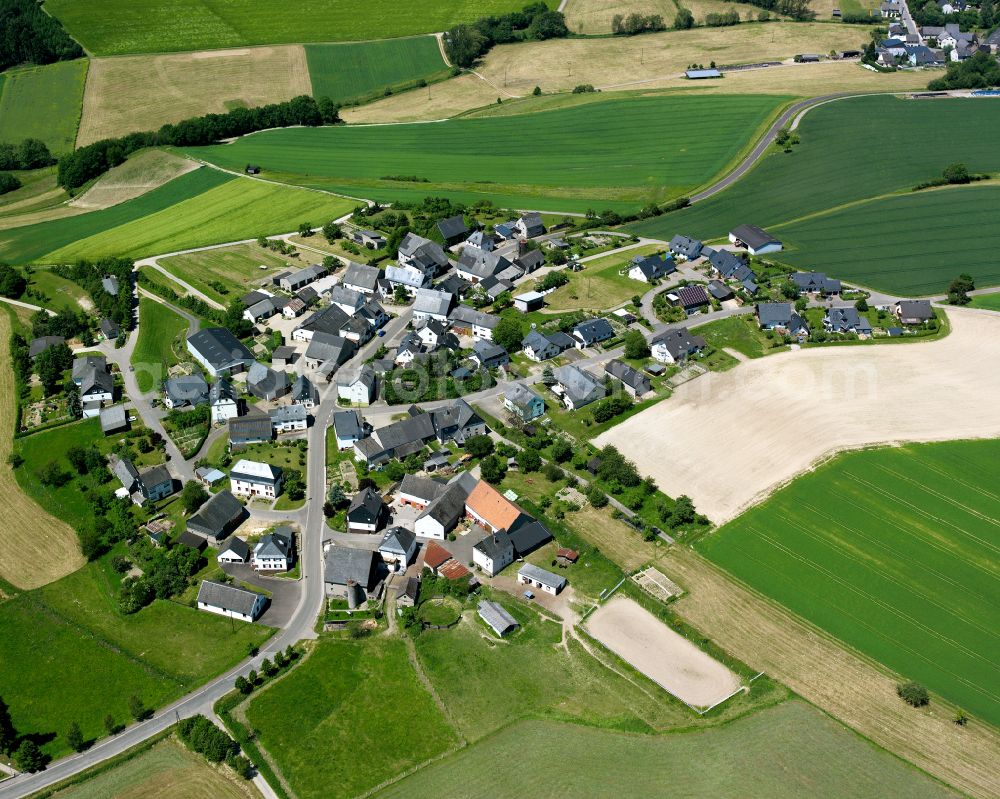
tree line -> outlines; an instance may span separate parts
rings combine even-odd
[[[88,292],[95,306],[103,317],[110,318],[124,330],[132,330],[135,324],[134,303],[132,281],[134,262],[127,258],[107,257],[94,262],[82,260],[70,265],[59,265],[52,268],[53,272],[59,276],[77,283]],[[106,290],[103,280],[106,276],[117,280],[117,292],[112,294]]]
[[[468,68],[495,45],[520,41],[536,41],[569,36],[564,15],[560,12],[551,10],[543,3],[533,3],[526,6],[520,11],[497,16],[483,17],[470,24],[460,24],[447,31],[444,40],[446,53],[451,63],[459,67]]]
[[[932,80],[928,85],[928,89],[932,91],[940,91],[952,89],[974,89],[1000,86],[1000,65],[993,56],[982,52],[977,52],[972,57],[960,62],[952,62],[948,64],[946,74],[942,77]]]
[[[155,146],[202,146],[265,129],[298,126],[312,127],[339,122],[339,108],[329,97],[318,99],[302,94],[289,101],[250,108],[237,108],[222,114],[208,114],[187,119],[175,124],[165,124],[158,131],[136,132],[121,137],[102,140],[80,148],[59,159],[58,183],[68,190],[76,189],[123,162],[133,153],[143,148]]]
[[[44,12],[38,0],[0,0],[0,71],[21,63],[44,64],[83,57],[84,52],[80,45],[69,36],[57,20]]]
[[[28,138],[21,141],[19,145],[11,143],[0,143],[0,170],[28,170],[53,165],[55,161],[44,142],[38,139]],[[0,171],[0,195],[19,189],[23,185],[18,177],[7,172]]]
[[[815,20],[816,14],[810,7],[810,0],[747,0],[750,4],[781,15],[787,16],[799,21]]]

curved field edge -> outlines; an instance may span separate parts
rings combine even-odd
[[[31,589],[50,583],[73,572],[85,563],[75,531],[69,525],[53,516],[22,491],[11,468],[4,466],[0,481],[6,501],[0,507],[0,577],[18,588]],[[10,359],[9,341],[12,329],[13,312],[5,308],[0,313],[0,348],[3,354],[0,367],[0,459],[6,465],[13,450],[12,437],[15,426],[17,394]]]
[[[950,442],[870,449],[843,454],[787,485],[763,503],[698,542],[698,550],[748,585],[779,602],[857,650],[910,679],[916,679],[977,718],[995,726],[1000,722],[1000,665],[991,659],[1000,648],[1000,610],[990,600],[1000,573],[996,558],[1000,550],[1000,495],[991,490],[1000,474],[1000,440]]]

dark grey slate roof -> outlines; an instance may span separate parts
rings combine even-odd
[[[211,581],[205,580],[200,585],[197,601],[215,607],[221,608],[244,615],[251,615],[261,595],[237,587]]]
[[[398,491],[421,499],[429,503],[444,492],[445,485],[429,478],[421,477],[411,474],[405,474],[401,482]]]
[[[367,589],[371,584],[374,575],[377,555],[374,551],[343,546],[329,546],[324,555],[324,579],[326,583],[337,585],[347,585],[348,581],[352,580]]]
[[[255,546],[254,553],[255,557],[263,559],[290,558],[293,547],[293,535],[290,529],[285,526],[270,534],[264,535]]]
[[[575,406],[579,407],[604,397],[606,392],[602,382],[588,372],[568,363],[554,370],[553,374],[559,384],[563,386]]]
[[[227,423],[230,442],[234,444],[257,441],[266,441],[271,439],[273,435],[273,426],[269,417],[265,415],[255,415],[239,418],[230,418]]]
[[[161,464],[152,467],[140,473],[140,479],[145,488],[148,490],[166,483],[172,483],[173,478],[165,465]]]
[[[704,348],[706,343],[704,338],[700,336],[693,336],[687,328],[682,327],[669,330],[655,337],[650,341],[651,345],[663,344],[675,360],[681,359],[700,349]]]
[[[781,244],[780,240],[773,236],[763,229],[757,226],[749,224],[744,224],[736,227],[731,232],[735,237],[751,248],[756,250],[768,244],[776,243]]]
[[[514,547],[509,536],[506,531],[500,530],[495,533],[488,534],[473,547],[492,560],[502,559],[506,552]]]
[[[200,373],[191,375],[181,375],[176,377],[168,378],[165,384],[165,391],[174,406],[182,406],[186,404],[195,405],[207,402],[209,398],[209,386]]]
[[[447,487],[420,515],[418,519],[429,516],[447,528],[453,526],[463,514],[465,509],[465,502],[471,489],[461,482],[451,482]],[[472,478],[474,488],[475,479]]]
[[[701,254],[703,246],[702,241],[680,234],[676,234],[671,240],[668,246],[670,251],[676,255],[682,255],[690,260],[696,258]]]
[[[243,365],[250,363],[254,360],[252,353],[226,328],[206,328],[199,331],[187,339],[189,346],[196,350],[216,371],[228,368],[238,364]]]
[[[56,345],[65,343],[65,338],[60,336],[44,336],[32,340],[29,345],[29,357],[35,358],[50,347]]]
[[[337,336],[349,317],[338,305],[331,305],[316,311],[296,328],[312,331],[316,334],[323,333],[333,336]]]
[[[249,556],[250,551],[249,546],[246,541],[236,536],[231,536],[219,545],[218,551],[220,554],[230,550],[245,561]]]
[[[401,555],[406,555],[415,542],[416,538],[413,532],[402,527],[396,526],[386,532],[379,546],[379,550]]]
[[[443,238],[446,241],[466,236],[468,232],[462,213],[437,221],[437,227]]]
[[[614,334],[613,328],[606,319],[593,319],[577,324],[573,329],[573,334],[588,346],[613,338]]]
[[[928,320],[934,317],[934,312],[928,300],[902,300],[897,303],[900,313],[900,318],[918,318],[924,320]]]
[[[530,520],[515,527],[508,535],[516,555],[520,557],[533,551],[553,538],[550,532],[537,520]]]
[[[363,432],[359,416],[356,411],[340,411],[334,413],[333,421],[336,434],[338,438],[345,439],[351,438],[356,439],[362,438]]]
[[[245,511],[242,505],[230,491],[224,490],[214,495],[195,513],[188,519],[187,529],[215,538],[220,538],[237,520],[241,518]]]
[[[349,265],[342,279],[342,283],[346,285],[362,289],[371,292],[376,288],[377,282],[381,274],[381,270],[375,267],[352,262]]]
[[[347,512],[348,521],[364,523],[375,523],[383,513],[385,505],[381,496],[378,492],[369,487],[359,492],[353,497]]]
[[[606,364],[605,371],[610,375],[641,394],[645,393],[651,390],[651,384],[649,378],[641,372],[620,360],[614,359]]]

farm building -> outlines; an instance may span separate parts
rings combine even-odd
[[[193,532],[217,542],[225,538],[243,519],[246,512],[243,506],[230,491],[224,490],[208,498],[207,502],[193,515],[188,519],[187,530]]]
[[[259,617],[267,601],[264,595],[216,582],[205,580],[201,583],[197,599],[197,608],[203,610],[247,622],[253,622]]]
[[[536,587],[547,593],[554,595],[559,594],[566,584],[565,578],[529,563],[525,563],[518,569],[517,578],[520,584]]]
[[[495,632],[497,636],[502,637],[515,630],[519,625],[515,618],[498,603],[486,600],[480,600],[477,611],[480,618]]]
[[[685,77],[690,80],[712,79],[724,77],[718,69],[712,68],[708,68],[706,69],[689,69],[685,71]]]
[[[753,255],[775,252],[782,250],[783,245],[781,241],[758,226],[748,224],[744,224],[733,229],[729,234],[729,241],[738,247],[745,248]]]
[[[544,306],[544,295],[536,291],[531,291],[515,296],[513,299],[515,309],[523,313],[525,313],[537,310]]]
[[[187,348],[193,357],[214,377],[242,371],[250,367],[255,361],[253,354],[226,328],[205,328],[187,338]]]
[[[326,548],[324,554],[324,583],[327,596],[348,598],[350,588],[363,593],[362,601],[367,598],[367,592],[371,590],[377,575],[377,554],[371,550],[332,545]]]
[[[424,510],[414,523],[414,531],[418,536],[440,540],[444,540],[446,536],[454,528],[465,511],[465,503],[469,492],[457,481],[448,485]]]

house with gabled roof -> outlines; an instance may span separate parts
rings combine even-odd
[[[410,296],[414,296],[418,289],[431,287],[433,272],[424,272],[415,267],[403,266],[387,266],[385,274],[385,278],[393,292],[400,287],[404,288]]]
[[[247,372],[246,387],[248,392],[259,399],[272,400],[287,394],[290,388],[289,378],[287,372],[274,370],[258,361],[252,364]]]
[[[281,434],[304,431],[308,426],[308,413],[306,407],[301,404],[289,404],[267,410],[275,433]]]
[[[573,327],[571,334],[575,341],[576,348],[580,350],[614,338],[614,331],[611,325],[606,319],[598,318],[582,322]]]
[[[791,303],[757,303],[755,311],[761,330],[773,330],[782,334],[801,339],[808,338],[809,332],[807,324],[795,310]]]
[[[665,277],[677,271],[676,264],[671,256],[660,257],[653,255],[647,256],[637,256],[632,259],[628,274],[629,279],[647,283],[652,283]]]
[[[704,337],[692,335],[686,327],[672,328],[652,338],[650,342],[651,353],[653,358],[661,363],[676,364],[683,363],[692,355],[704,349],[706,343]]]
[[[486,280],[499,274],[512,265],[510,260],[493,250],[484,250],[469,246],[465,246],[460,254],[459,261],[456,267],[456,274],[461,278],[475,284]]]
[[[339,335],[350,317],[338,305],[330,305],[312,313],[292,331],[291,338],[296,341],[309,342],[318,332],[330,336]]]
[[[207,580],[203,580],[200,586],[197,598],[198,609],[247,622],[254,622],[262,613],[267,603],[267,598],[263,595],[234,586]]]
[[[235,564],[246,563],[250,558],[250,547],[246,541],[236,536],[231,536],[219,545],[217,556],[217,562],[221,564]]]
[[[854,333],[862,337],[869,337],[872,333],[872,328],[867,318],[863,316],[852,306],[836,307],[828,309],[823,321],[824,327],[828,332],[837,333]]]
[[[454,300],[453,296],[449,293],[428,288],[421,288],[416,291],[412,308],[413,314],[413,320],[415,324],[425,320],[434,320],[442,322],[446,321]]]
[[[352,499],[347,512],[347,523],[349,532],[358,532],[375,533],[385,525],[388,515],[388,510],[381,495],[374,488],[368,487],[356,493]]]
[[[432,278],[437,276],[449,268],[451,264],[441,245],[411,232],[406,234],[400,243],[397,256],[397,262],[400,267],[411,268]],[[389,277],[388,268],[385,276]]]
[[[453,245],[465,239],[469,233],[469,229],[462,214],[458,214],[447,218],[439,220],[436,224],[437,229],[446,245]]]
[[[378,280],[381,276],[381,270],[378,268],[354,262],[350,262],[341,280],[341,284],[347,288],[357,291],[370,296],[375,292]]]
[[[226,328],[205,328],[188,337],[186,341],[187,347],[193,358],[199,363],[214,377],[243,371],[251,366],[255,361],[253,354]]]
[[[488,531],[495,532],[502,530],[508,530],[518,524],[525,515],[519,507],[505,497],[486,481],[480,480],[468,496],[465,503],[466,513],[468,517]]]
[[[449,318],[456,332],[468,334],[478,339],[492,340],[494,331],[501,320],[501,317],[474,309],[466,305],[459,305],[449,313]]]
[[[628,394],[634,399],[638,399],[652,390],[651,382],[648,376],[618,359],[614,359],[605,364],[605,372],[619,381],[623,386]]]
[[[524,274],[530,274],[545,265],[545,258],[541,250],[536,249],[532,250],[527,250],[515,259],[514,264],[520,268]]]
[[[441,444],[453,441],[460,446],[464,446],[465,442],[474,436],[485,435],[488,431],[486,423],[478,413],[463,398],[457,398],[448,405],[433,410],[428,414],[419,414],[430,416],[436,437]]]
[[[222,541],[233,530],[240,524],[247,514],[243,506],[229,490],[223,490],[218,493],[211,495],[198,511],[188,519],[187,530],[198,534],[216,542]]]
[[[329,293],[329,298],[332,304],[337,306],[346,314],[350,316],[357,312],[366,303],[366,295],[341,284],[333,286]]]
[[[572,364],[568,364],[559,367],[552,372],[557,382],[555,386],[565,406],[571,410],[576,410],[606,396],[607,392],[602,381],[597,378],[589,372]]]
[[[666,296],[668,302],[675,307],[681,308],[689,315],[697,312],[701,309],[710,306],[710,300],[704,287],[700,285],[689,285],[680,287],[669,292]]]
[[[841,290],[841,282],[836,279],[828,278],[824,272],[794,272],[789,277],[790,281],[798,290],[800,294],[818,294],[824,296],[839,294]]]
[[[473,563],[489,576],[495,576],[514,561],[514,548],[504,528],[493,532],[489,532],[473,546]]]
[[[375,370],[368,364],[364,364],[358,368],[337,375],[337,385],[338,397],[357,405],[366,405],[371,403],[374,397],[376,382]]]
[[[235,496],[260,497],[274,500],[281,492],[282,472],[280,468],[267,463],[253,461],[246,459],[239,459],[230,471],[230,489]]]
[[[209,402],[209,386],[200,373],[190,375],[180,375],[168,378],[164,384],[164,406],[171,409],[187,407],[196,407]]]
[[[516,382],[509,385],[505,392],[503,402],[505,408],[523,422],[529,422],[544,415],[546,408],[543,398],[524,384]]]
[[[374,586],[378,575],[377,563],[379,559],[376,553],[371,550],[338,545],[329,545],[324,552],[324,583],[326,596],[346,598],[352,590],[361,593],[354,598],[364,601]]]
[[[333,425],[338,451],[343,451],[353,448],[354,444],[364,437],[364,431],[359,412],[352,410],[346,410],[333,413]]]
[[[240,409],[238,398],[232,384],[224,378],[220,378],[210,387],[208,397],[211,408],[211,419],[213,424],[221,424],[238,417]]]
[[[281,526],[272,533],[264,534],[254,547],[251,564],[253,569],[260,572],[284,572],[289,570],[294,562],[294,532],[288,526]]]
[[[414,531],[418,536],[442,540],[451,532],[465,512],[465,505],[469,492],[461,482],[452,482],[445,487],[424,509],[414,523]]]
[[[514,230],[519,237],[528,239],[543,235],[546,231],[540,214],[536,212],[528,212],[523,214],[514,224]]]
[[[895,304],[894,313],[903,325],[917,325],[922,324],[934,318],[935,314],[929,300],[900,300]]]
[[[385,533],[377,550],[385,563],[389,564],[392,570],[405,571],[407,567],[414,559],[417,547],[415,534],[411,531],[399,526],[388,529]]]
[[[676,234],[670,241],[668,245],[668,250],[675,258],[690,261],[694,260],[701,256],[703,248],[703,243],[699,240],[680,234]]]
[[[510,357],[506,350],[502,346],[491,341],[478,340],[473,343],[473,350],[472,359],[478,363],[481,368],[488,369],[492,369],[500,367],[510,363]]]
[[[308,369],[322,370],[324,374],[332,374],[341,365],[352,357],[357,348],[355,344],[342,336],[317,331],[311,338],[305,353],[305,362]]]

